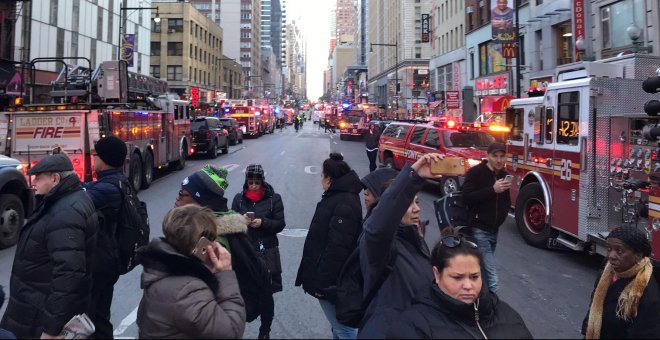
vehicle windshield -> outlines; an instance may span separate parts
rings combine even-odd
[[[192,122],[191,127],[192,130],[206,129],[207,128],[207,124],[206,119],[197,119]]]
[[[359,123],[361,118],[361,116],[343,116],[344,120],[349,123]]]
[[[494,137],[487,133],[479,131],[443,131],[444,143],[446,147],[460,147],[464,148],[468,147],[481,148],[486,148],[494,141]]]
[[[231,127],[231,121],[229,120],[225,120],[221,119],[220,122],[221,122],[223,126],[227,127]]]

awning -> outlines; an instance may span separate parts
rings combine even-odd
[[[433,110],[434,109],[440,105],[441,103],[441,101],[434,101],[429,104],[429,108]]]
[[[505,112],[506,108],[510,106],[510,100],[516,98],[513,96],[487,96],[481,98],[480,113],[501,113]]]

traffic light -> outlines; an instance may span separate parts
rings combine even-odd
[[[660,76],[656,76],[654,77],[650,77],[645,80],[642,85],[643,90],[648,93],[653,94],[660,92]],[[644,107],[644,111],[650,116],[657,116],[660,112],[660,101],[653,99],[645,103]]]

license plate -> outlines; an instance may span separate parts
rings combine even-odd
[[[353,134],[354,133],[357,133],[357,129],[352,129]]]

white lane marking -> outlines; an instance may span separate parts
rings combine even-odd
[[[123,319],[118,327],[114,330],[113,334],[115,337],[124,333],[128,327],[129,327],[136,322],[139,305],[136,308]]]
[[[237,164],[229,164],[222,166],[229,172],[230,172],[239,167],[241,165]]]
[[[320,166],[312,165],[310,166],[306,166],[304,169],[305,173],[310,174],[319,174],[320,168],[321,168]]]
[[[337,144],[336,140],[335,142],[332,143]]]
[[[306,229],[290,229],[286,228],[282,230],[278,235],[290,237],[296,237],[300,238],[305,237],[307,236],[308,230]]]
[[[280,156],[284,155],[285,153],[285,151],[282,151],[280,154]]]

